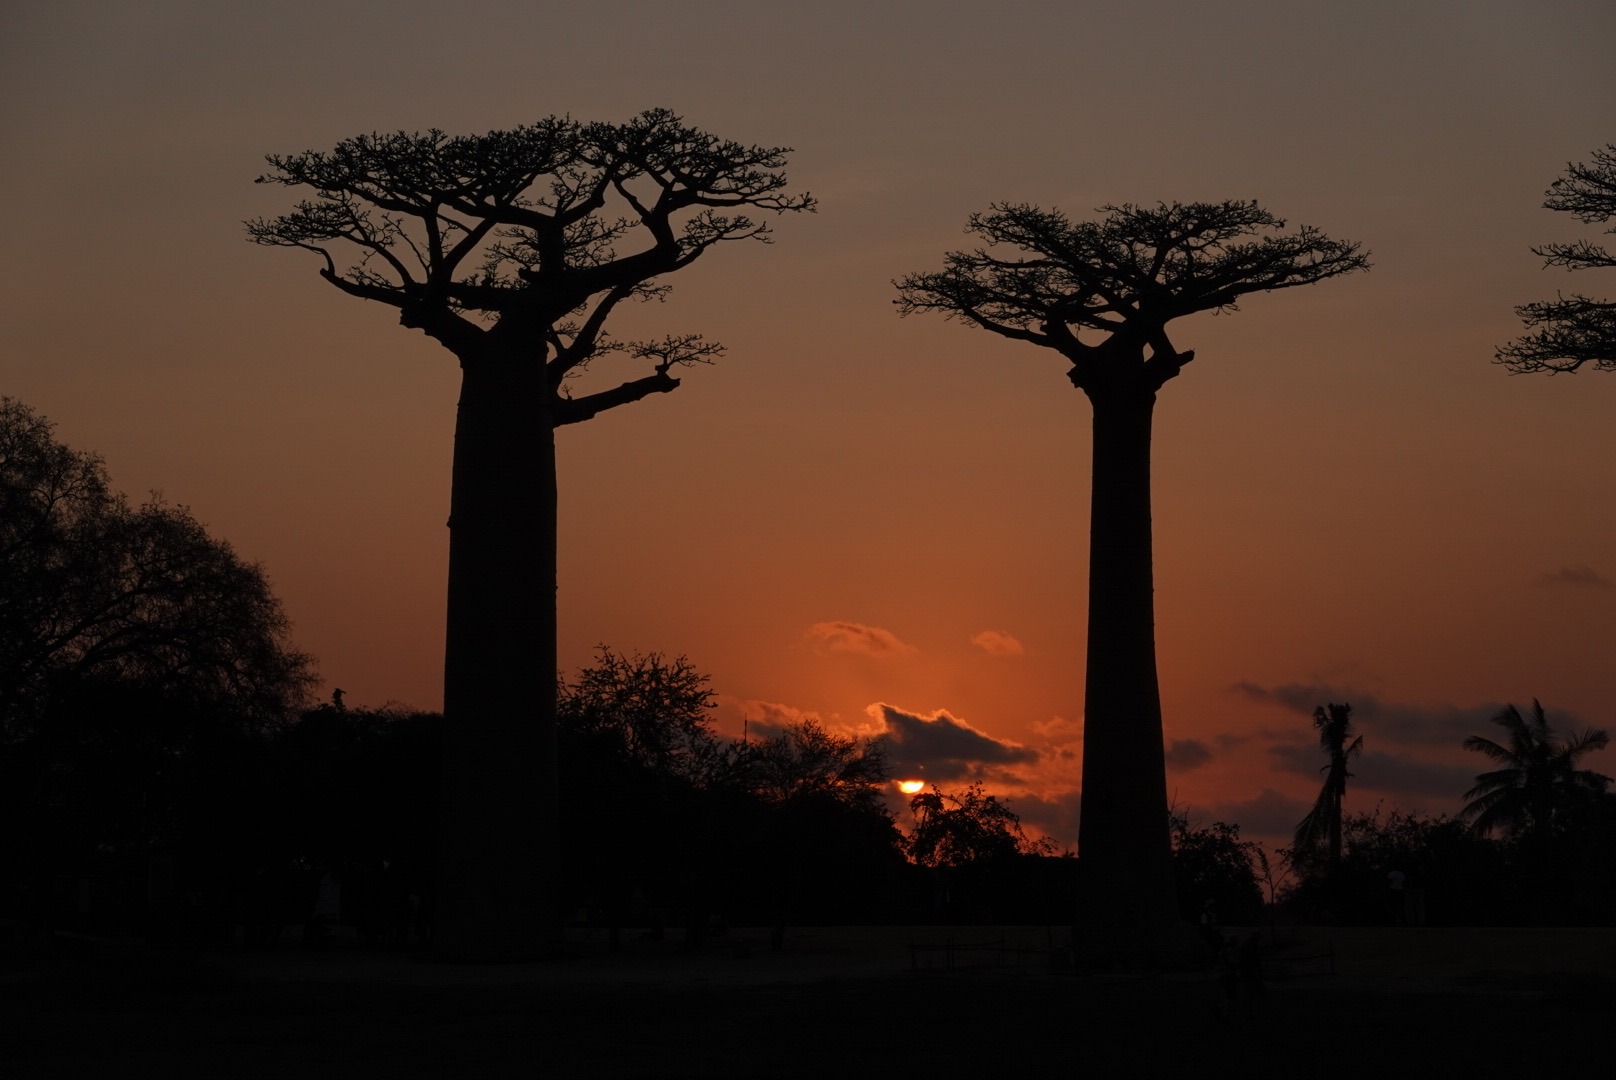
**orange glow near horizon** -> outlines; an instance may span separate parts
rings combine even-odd
[[[266,155],[325,149],[360,132],[429,128],[475,134],[559,115],[618,122],[663,104],[719,139],[788,147],[787,192],[812,191],[819,212],[768,219],[775,244],[729,243],[666,278],[668,302],[619,306],[608,330],[619,341],[701,333],[729,350],[717,363],[679,371],[680,387],[558,432],[560,666],[569,677],[593,662],[595,646],[687,657],[714,691],[716,728],[766,738],[808,719],[839,736],[884,737],[904,795],[983,784],[1035,831],[1075,846],[1084,718],[1090,410],[1057,353],[953,321],[893,315],[893,279],[940,268],[970,215],[997,201],[1036,203],[1085,222],[1105,203],[1245,199],[1368,249],[1370,273],[1249,298],[1238,312],[1175,321],[1171,343],[1197,357],[1161,391],[1152,432],[1155,617],[1170,796],[1196,820],[1240,823],[1243,836],[1282,843],[1319,792],[1313,708],[1350,701],[1363,743],[1346,806],[1454,813],[1485,762],[1459,745],[1503,705],[1540,699],[1561,731],[1609,725],[1616,688],[1616,374],[1509,378],[1492,356],[1523,329],[1513,307],[1567,291],[1616,298],[1616,272],[1544,270],[1531,246],[1611,238],[1540,206],[1549,182],[1614,136],[1616,6],[1492,5],[1462,21],[1413,5],[1290,5],[1284,19],[1240,19],[1209,5],[1041,5],[1039,32],[993,6],[839,2],[816,21],[752,4],[745,19],[696,19],[681,5],[514,5],[494,39],[415,0],[325,19],[317,36],[286,33],[279,7],[128,4],[87,31],[79,5],[20,5],[4,36],[7,115],[0,192],[20,206],[0,258],[5,393],[52,420],[60,442],[104,456],[114,484],[137,500],[156,488],[267,571],[300,647],[353,705],[440,708],[450,467],[459,373],[454,358],[383,305],[360,302],[322,282],[315,254],[247,244],[240,221],[288,212],[299,193],[253,182]],[[578,380],[577,394],[647,374],[628,353],[606,353]],[[1609,749],[1586,767],[1616,773]]]
[[[898,786],[901,792],[911,795],[918,793],[924,788],[925,782],[921,780],[906,780],[898,782]]]

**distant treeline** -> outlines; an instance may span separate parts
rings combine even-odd
[[[347,709],[339,695],[285,724],[259,727],[221,722],[208,730],[167,717],[161,700],[112,695],[83,714],[55,717],[49,736],[2,761],[29,774],[3,776],[8,821],[26,826],[9,834],[4,914],[67,928],[198,940],[317,941],[338,925],[375,944],[424,944],[431,936],[441,716],[399,708]],[[974,787],[955,793],[932,790],[907,834],[885,804],[891,775],[881,744],[832,734],[811,721],[742,743],[713,734],[705,678],[683,661],[601,651],[598,664],[559,688],[563,749],[564,889],[569,923],[700,938],[726,926],[929,921],[1063,922],[1071,908],[1072,863],[1027,840],[1006,804]]]
[[[110,689],[0,759],[7,822],[5,916],[90,932],[136,933],[158,940],[318,943],[334,930],[371,944],[417,947],[431,940],[440,715],[398,708],[347,708],[340,696],[281,725],[260,726],[192,715],[158,694]],[[808,720],[744,743],[713,732],[706,679],[682,659],[619,655],[603,647],[594,665],[557,688],[562,724],[565,917],[573,925],[699,941],[732,925],[988,923],[1064,925],[1082,916],[1081,862],[1025,837],[1010,805],[975,786],[922,792],[896,817],[887,804],[891,778],[882,743],[837,735]],[[1181,913],[1244,926],[1269,918],[1361,924],[1616,924],[1616,816],[1609,796],[1552,838],[1492,839],[1459,821],[1398,813],[1345,816],[1341,865],[1265,852],[1224,822],[1201,827],[1182,814],[1172,820]]]

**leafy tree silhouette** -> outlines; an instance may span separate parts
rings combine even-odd
[[[1006,202],[969,218],[967,229],[990,247],[948,253],[942,271],[912,274],[896,282],[900,315],[934,310],[1009,338],[1050,348],[1070,364],[1067,376],[1093,407],[1093,456],[1085,729],[1080,847],[1088,909],[1100,917],[1084,927],[1097,948],[1144,949],[1176,919],[1154,637],[1149,450],[1155,393],[1194,356],[1175,348],[1166,333],[1169,321],[1197,312],[1232,309],[1248,293],[1289,288],[1364,269],[1369,265],[1356,244],[1331,239],[1309,225],[1284,233],[1285,223],[1253,202],[1102,206],[1102,220],[1075,223],[1057,211]]]
[[[228,709],[253,728],[273,727],[300,704],[313,682],[310,659],[289,646],[287,622],[260,566],[240,560],[228,543],[210,536],[185,507],[168,504],[158,495],[135,507],[112,488],[100,457],[56,443],[50,422],[16,399],[0,397],[0,745],[37,734],[43,718],[62,701],[91,687],[137,688],[171,698],[181,695],[199,706]]]
[[[909,803],[916,822],[907,844],[910,856],[921,866],[950,868],[983,867],[1007,861],[1020,854],[1055,855],[1058,846],[1050,839],[1028,840],[1021,826],[1019,815],[1010,809],[1009,802],[986,792],[980,782],[974,782],[957,792],[947,792],[935,786],[912,796]]]
[[[752,842],[760,856],[761,882],[768,891],[773,947],[780,949],[788,922],[830,916],[845,919],[850,908],[873,907],[880,898],[882,879],[899,864],[900,837],[882,795],[892,773],[885,740],[837,734],[810,718],[785,725],[776,735],[743,744],[740,759],[748,786],[765,812],[756,820],[763,830]]]
[[[440,131],[361,135],[329,151],[270,156],[263,182],[310,189],[314,195],[281,217],[247,223],[253,242],[311,250],[321,258],[320,276],[346,294],[397,308],[400,325],[426,333],[456,356],[462,372],[452,474],[446,662],[443,839],[436,945],[445,956],[510,959],[545,952],[557,929],[557,775],[553,687],[556,668],[555,429],[679,386],[674,369],[713,360],[721,348],[696,334],[627,342],[606,333],[607,318],[624,302],[662,298],[669,286],[657,282],[726,240],[768,240],[768,226],[746,213],[811,210],[811,197],[785,193],[784,149],[746,146],[691,128],[667,110],[648,110],[625,124],[581,123],[561,116],[486,135],[451,137]],[[644,363],[646,375],[575,397],[567,384],[594,360],[614,352]],[[342,270],[332,248],[358,251],[359,263]]]
[[[1193,824],[1187,811],[1174,810],[1170,815],[1174,870],[1177,882],[1181,917],[1194,921],[1204,913],[1206,902],[1211,901],[1213,918],[1206,926],[1215,927],[1220,923],[1235,925],[1255,925],[1260,921],[1263,911],[1263,898],[1258,873],[1259,860],[1267,860],[1258,842],[1240,840],[1239,825],[1219,821],[1205,827]]]
[[[1295,829],[1293,840],[1293,856],[1304,862],[1316,857],[1320,845],[1325,845],[1328,870],[1334,872],[1340,868],[1342,856],[1342,809],[1347,780],[1352,776],[1347,767],[1351,758],[1361,752],[1363,741],[1361,734],[1353,739],[1350,704],[1332,704],[1315,709],[1314,724],[1319,734],[1319,744],[1329,760],[1320,770],[1326,773],[1324,783],[1313,807]]]
[[[222,759],[294,716],[314,681],[309,658],[290,646],[288,625],[261,567],[244,561],[188,512],[155,496],[136,506],[113,489],[101,458],[56,442],[50,422],[16,399],[0,398],[0,822],[0,908],[22,907],[29,917],[50,917],[51,880],[74,880],[95,866],[103,869],[181,845],[187,831],[186,804]]]
[[[1616,370],[1616,302],[1599,300],[1578,293],[1516,307],[1516,312],[1533,332],[1497,350],[1496,361],[1514,373],[1545,372],[1553,373],[1574,372],[1589,362],[1598,370]],[[1590,164],[1568,163],[1566,175],[1555,180],[1545,194],[1544,208],[1571,213],[1586,224],[1609,222],[1616,218],[1616,143],[1593,151]],[[1573,243],[1553,244],[1531,249],[1549,265],[1571,270],[1616,267],[1616,255],[1585,239]],[[1615,227],[1604,231],[1616,234]]]
[[[1608,732],[1593,728],[1562,738],[1555,734],[1539,701],[1534,698],[1530,717],[1523,717],[1517,707],[1509,704],[1492,719],[1508,733],[1506,744],[1478,735],[1468,736],[1462,744],[1503,767],[1477,776],[1477,784],[1466,792],[1462,816],[1470,819],[1472,830],[1481,836],[1499,830],[1514,838],[1546,838],[1563,828],[1569,813],[1609,788],[1611,778],[1577,766],[1583,756],[1609,745]]]

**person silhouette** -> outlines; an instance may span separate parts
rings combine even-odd
[[[1222,946],[1223,938],[1220,929],[1216,903],[1213,898],[1207,898],[1204,902],[1199,917],[1198,933],[1215,955]]]

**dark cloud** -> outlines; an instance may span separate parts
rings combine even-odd
[[[1351,769],[1356,775],[1352,782],[1362,789],[1397,796],[1416,796],[1447,801],[1460,799],[1464,793],[1475,785],[1477,774],[1489,768],[1488,763],[1477,754],[1475,766],[1468,766],[1425,761],[1403,755],[1372,752],[1363,754]]]
[[[1175,739],[1167,746],[1165,752],[1166,765],[1170,769],[1178,771],[1190,771],[1211,761],[1212,753],[1203,742],[1193,739]]]
[[[1478,759],[1477,766],[1429,761],[1404,754],[1368,750],[1353,757],[1349,765],[1352,776],[1348,783],[1348,791],[1371,791],[1392,796],[1415,796],[1446,801],[1457,799],[1475,784],[1475,777],[1485,763]],[[1279,771],[1310,777],[1322,783],[1324,754],[1316,745],[1290,744],[1282,743],[1267,748]]]
[[[788,726],[807,720],[820,721],[819,715],[787,705],[755,699],[748,699],[738,703],[738,710],[744,719],[743,732],[751,739],[768,739],[782,734]]]
[[[1316,745],[1308,744],[1281,743],[1267,747],[1267,752],[1274,760],[1275,765],[1280,771],[1312,777],[1322,775],[1321,768],[1324,764],[1323,753]]]
[[[1381,740],[1401,745],[1430,746],[1457,746],[1468,735],[1487,732],[1492,717],[1503,707],[1498,702],[1466,706],[1443,704],[1427,706],[1384,702],[1373,695],[1329,684],[1290,684],[1268,687],[1241,681],[1232,688],[1235,692],[1255,701],[1277,704],[1311,719],[1314,709],[1329,703],[1351,703],[1356,730],[1366,736],[1366,743]]]
[[[1240,826],[1243,836],[1247,838],[1262,836],[1289,838],[1297,824],[1312,807],[1311,802],[1293,798],[1265,786],[1251,799],[1240,802],[1218,803],[1203,807],[1187,807],[1193,821],[1220,821]]]
[[[1616,588],[1616,584],[1605,577],[1589,566],[1580,564],[1562,567],[1554,571],[1541,574],[1536,580],[1536,585],[1550,587],[1566,587],[1584,589],[1605,589]]]
[[[1008,800],[1011,810],[1018,815],[1025,830],[1038,833],[1053,839],[1064,849],[1076,849],[1080,817],[1080,792],[1073,791],[1051,798],[1028,793],[1015,795]]]
[[[1030,763],[1038,758],[1037,750],[1011,742],[995,739],[940,710],[928,718],[882,703],[869,706],[869,713],[883,723],[893,766],[898,774],[920,776],[932,781],[984,776],[986,766]]]
[[[805,637],[827,651],[850,652],[882,658],[894,658],[915,653],[915,649],[885,629],[847,621],[831,621],[813,624],[804,633]]]

